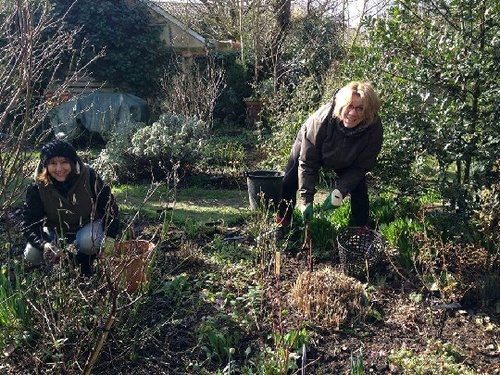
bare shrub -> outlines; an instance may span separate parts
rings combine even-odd
[[[500,296],[499,286],[493,287],[492,280],[498,285],[498,276],[495,270],[496,266],[492,263],[488,250],[476,244],[453,242],[449,241],[445,243],[429,239],[421,239],[418,245],[419,251],[415,258],[416,273],[425,287],[430,291],[436,293],[443,302],[458,302],[473,303],[482,302],[486,304]]]
[[[490,242],[491,248],[491,252],[493,259],[492,263],[497,263],[497,267],[500,267],[500,240],[500,181],[500,159],[496,161],[497,166],[496,168],[497,174],[496,179],[496,183],[484,187],[479,191],[478,198],[478,208],[474,213],[474,217],[478,224],[479,231],[485,236],[486,240]]]
[[[184,65],[178,68],[176,73],[172,76],[165,75],[161,82],[161,92],[163,96],[160,106],[162,111],[169,114],[178,114],[187,117],[197,117],[211,125],[213,121],[213,114],[217,99],[221,94],[222,90],[226,87],[224,71],[223,68],[217,65],[213,57],[208,56],[204,68],[201,64],[197,64]]]
[[[77,53],[74,57],[72,69],[73,73],[63,81],[58,83],[57,88],[50,96],[43,96],[43,88],[55,82],[57,74],[61,73],[62,62],[65,54],[76,53],[71,49],[75,32],[65,32],[62,28],[62,19],[53,17],[50,12],[50,6],[47,1],[10,0],[1,3],[0,18],[2,22],[0,29],[0,168],[0,217],[10,210],[23,194],[26,180],[33,172],[32,164],[33,154],[51,133],[43,127],[45,119],[52,106],[61,102],[62,93],[67,89],[69,83],[82,73],[86,66],[81,64]]]
[[[99,361],[103,347],[108,343],[110,330],[116,326],[127,326],[126,317],[130,309],[143,298],[147,285],[141,277],[141,284],[133,284],[139,279],[130,272],[130,265],[137,261],[136,256],[118,254],[98,260],[95,274],[89,279],[79,278],[79,270],[64,252],[60,262],[57,266],[44,267],[32,274],[17,275],[24,278],[23,293],[29,312],[23,333],[19,334],[16,341],[11,341],[12,349],[5,359],[13,373],[22,373],[26,368],[37,369],[37,373],[72,374],[90,374],[94,365]]]

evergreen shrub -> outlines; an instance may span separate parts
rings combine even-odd
[[[163,179],[172,169],[180,167],[188,169],[198,160],[202,157],[205,146],[209,138],[210,134],[207,124],[196,117],[189,117],[173,114],[162,114],[159,119],[151,125],[137,124],[130,124],[128,128],[119,134],[115,134],[108,143],[106,149],[101,152],[95,163],[96,167],[105,179],[122,183],[147,179]]]
[[[209,130],[205,122],[201,121],[196,117],[186,117],[181,115],[169,114],[163,114],[158,121],[154,122],[151,126],[147,126],[140,129],[132,136],[131,143],[131,152],[134,156],[171,165],[177,162],[182,164],[191,163],[202,155],[203,148],[209,136]]]

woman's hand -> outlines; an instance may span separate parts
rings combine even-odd
[[[43,257],[47,265],[52,265],[57,264],[59,263],[60,255],[60,250],[54,243],[50,242],[46,242],[43,246]]]

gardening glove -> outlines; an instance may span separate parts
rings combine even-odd
[[[305,204],[301,204],[300,209],[302,216],[302,218],[304,222],[308,222],[312,219],[313,215],[313,203],[309,203]]]
[[[115,239],[111,237],[106,236],[102,244],[102,249],[106,255],[113,255],[115,250]]]
[[[322,206],[322,208],[327,210],[340,207],[342,203],[343,197],[342,193],[337,189],[334,189],[328,196],[324,202]]]
[[[43,257],[46,263],[46,264],[51,265],[59,263],[60,253],[59,255],[60,250],[59,249],[54,243],[50,242],[46,242],[43,246]]]

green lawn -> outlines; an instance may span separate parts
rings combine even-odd
[[[159,219],[166,209],[175,224],[184,224],[187,220],[201,224],[223,220],[228,225],[238,222],[249,212],[248,194],[246,190],[204,189],[197,187],[190,187],[179,189],[174,191],[163,184],[154,188],[149,185],[120,185],[112,188],[121,211],[126,216],[138,213],[150,219]]]

